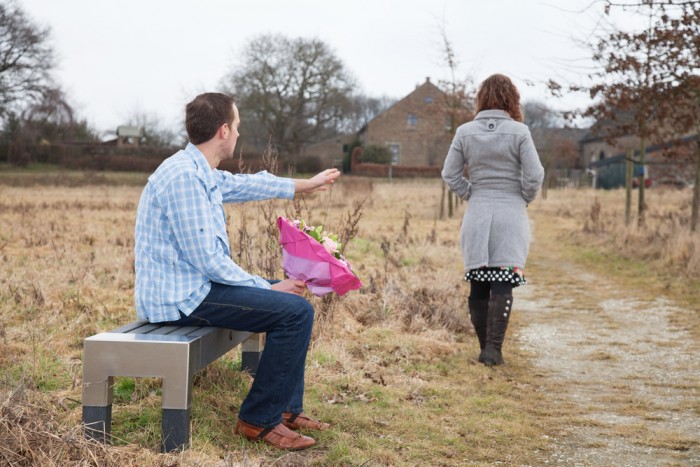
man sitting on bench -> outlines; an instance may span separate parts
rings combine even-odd
[[[266,334],[266,343],[252,387],[241,406],[235,431],[251,440],[261,440],[280,449],[304,449],[316,443],[313,439],[290,430],[300,429],[323,430],[329,426],[303,414],[304,366],[313,323],[314,310],[311,304],[301,296],[305,289],[305,282],[291,279],[271,282],[246,272],[231,259],[223,202],[242,202],[275,198],[293,198],[294,194],[327,189],[341,173],[336,169],[328,169],[309,179],[297,180],[277,177],[265,172],[248,175],[236,175],[216,169],[221,161],[233,158],[240,120],[234,97],[219,93],[206,93],[198,96],[186,106],[186,127],[190,143],[184,149],[165,160],[149,178],[138,205],[135,233],[135,300],[138,317],[154,323],[161,322],[185,326],[212,326]]]

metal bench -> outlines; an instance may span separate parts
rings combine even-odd
[[[146,321],[136,321],[117,329],[92,336],[84,339],[83,360],[83,388],[82,392],[83,420],[86,436],[106,443],[110,441],[114,377],[121,376],[162,378],[162,450],[166,452],[188,447],[190,438],[190,411],[193,375],[238,345],[242,343],[242,370],[255,374],[263,348],[264,335],[213,327],[183,327],[151,324]]]

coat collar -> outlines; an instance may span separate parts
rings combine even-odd
[[[481,119],[496,118],[513,120],[509,113],[503,110],[493,109],[491,110],[484,110],[479,112],[474,119],[476,120]]]

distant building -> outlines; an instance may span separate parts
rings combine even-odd
[[[392,153],[392,164],[398,166],[410,166],[435,167],[442,166],[452,138],[449,118],[444,109],[445,94],[426,77],[426,81],[412,92],[372,120],[357,133],[358,139],[365,145],[386,145]]]
[[[343,158],[348,152],[350,144],[358,137],[354,134],[340,135],[305,146],[303,150],[303,155],[305,159],[316,159],[316,163],[322,168],[331,168],[329,167],[341,168],[343,163]]]
[[[580,142],[581,151],[580,155],[583,166],[595,171],[597,178],[597,186],[601,188],[615,188],[625,186],[627,151],[632,150],[634,159],[638,160],[641,141],[639,137],[632,135],[626,135],[618,137],[611,141],[605,136],[613,122],[597,122]],[[635,178],[644,174],[646,185],[672,185],[681,187],[690,185],[694,179],[693,149],[692,145],[697,143],[697,134],[688,134],[673,142],[652,143],[647,141],[645,149],[645,167],[635,163],[633,171]]]
[[[585,172],[584,167],[580,162],[580,141],[584,135],[588,133],[588,129],[568,128],[532,127],[530,131],[540,159],[545,169],[545,187],[578,187]]]
[[[116,135],[117,135],[116,144],[118,146],[140,146],[144,137],[144,130],[142,127],[130,126],[122,125],[117,128]]]

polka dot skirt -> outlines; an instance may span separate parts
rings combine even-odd
[[[482,267],[467,271],[464,277],[464,281],[491,282],[509,282],[515,287],[527,284],[524,274],[524,270],[522,268],[512,267]]]

